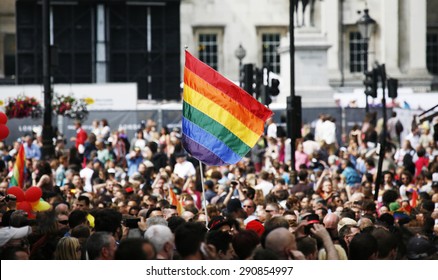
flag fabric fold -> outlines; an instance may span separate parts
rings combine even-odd
[[[183,207],[181,203],[177,198],[177,197],[172,187],[169,187],[169,201],[171,205],[176,206],[178,215],[180,216],[181,215],[183,211]]]
[[[23,188],[24,186],[24,179],[25,159],[25,155],[24,146],[22,143],[17,154],[16,160],[13,169],[11,180],[10,179],[9,187],[16,186]]]
[[[259,102],[245,91],[210,67],[194,57],[186,51],[185,56],[183,106],[182,131],[182,140],[184,148],[194,157],[207,165],[218,166],[234,164],[240,161],[251,149],[257,142],[264,130],[264,125],[267,119],[272,116],[273,112]]]

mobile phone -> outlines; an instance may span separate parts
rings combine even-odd
[[[129,218],[125,220],[124,225],[129,228],[138,228],[138,222],[140,222],[140,218]]]

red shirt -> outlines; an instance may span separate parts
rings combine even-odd
[[[77,131],[75,147],[78,148],[80,144],[84,145],[85,141],[86,143],[87,137],[88,137],[86,132],[85,131],[85,130],[80,127],[80,128],[77,129]]]

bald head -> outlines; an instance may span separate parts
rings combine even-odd
[[[323,221],[324,225],[327,229],[337,229],[337,226],[339,221],[339,217],[337,214],[333,213],[329,213],[324,217]]]
[[[288,252],[291,250],[295,250],[297,249],[295,237],[288,229],[284,228],[277,228],[270,232],[267,236],[265,242],[265,248],[269,249],[279,256],[280,259],[288,259]]]

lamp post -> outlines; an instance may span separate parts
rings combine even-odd
[[[241,73],[242,69],[242,61],[243,59],[246,55],[246,51],[242,46],[240,43],[239,46],[235,51],[235,56],[239,61],[239,86],[242,87],[242,77]]]
[[[50,47],[50,0],[44,0],[42,7],[42,32],[43,40],[42,44],[43,48],[43,74],[44,96],[44,118],[42,134],[43,141],[43,145],[41,150],[43,158],[47,159],[54,155],[54,149],[52,137],[53,137],[52,116],[52,93],[50,77],[51,77],[51,70]]]
[[[376,25],[376,21],[369,16],[369,11],[368,9],[364,9],[363,16],[357,21],[357,25],[362,38],[363,60],[363,69],[362,69],[364,73],[368,70],[368,43],[371,36],[374,33]],[[366,112],[369,112],[368,97],[366,94]]]

